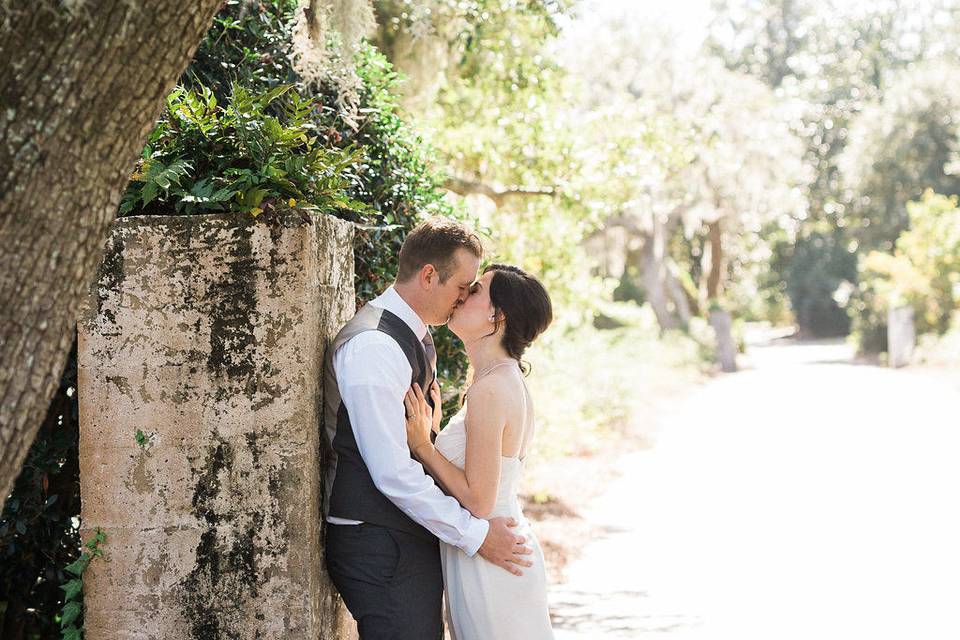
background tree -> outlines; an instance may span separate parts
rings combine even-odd
[[[663,329],[687,326],[691,311],[719,303],[728,282],[734,294],[740,289],[755,290],[758,284],[754,263],[765,260],[760,231],[768,223],[783,227],[803,215],[805,203],[800,188],[809,177],[802,161],[802,148],[787,124],[787,113],[768,87],[750,76],[730,71],[711,56],[696,55],[676,44],[681,37],[662,26],[648,24],[609,12],[603,17],[587,18],[569,38],[567,65],[589,89],[588,110],[610,114],[600,120],[595,146],[607,166],[592,177],[608,210],[607,226],[628,229],[640,246],[629,255],[643,286],[644,299],[652,304]],[[589,43],[598,42],[588,60],[576,54]],[[743,304],[749,296],[727,299],[727,304]]]
[[[409,2],[405,0],[377,1],[379,26],[376,40],[407,78],[403,89],[407,107],[437,155],[438,168],[446,174],[445,187],[462,199],[476,226],[488,235],[495,259],[512,261],[536,272],[551,290],[560,326],[576,325],[591,317],[592,299],[599,293],[579,241],[590,228],[589,213],[578,196],[580,172],[565,75],[551,54],[570,3],[563,1],[522,0],[514,3],[495,0]]]
[[[913,306],[917,333],[938,336],[946,332],[956,318],[956,310],[960,308],[960,211],[957,207],[957,195],[946,197],[927,190],[920,200],[907,203],[909,229],[897,237],[894,252],[874,250],[861,255],[859,262],[859,283],[851,295],[849,305],[856,342],[863,352],[887,351],[887,315],[890,309],[905,306]]]
[[[960,194],[960,84],[960,67],[936,61],[919,64],[895,74],[880,98],[864,106],[849,128],[848,142],[837,160],[844,186],[850,193],[849,229],[863,250],[879,249],[890,253],[898,236],[908,228],[907,202],[918,199],[926,189],[949,194]]]
[[[865,106],[882,94],[896,73],[922,60],[955,59],[958,32],[953,28],[960,16],[960,5],[955,0],[875,3],[809,0],[714,0],[714,15],[706,44],[709,51],[721,57],[729,68],[744,71],[762,80],[797,111],[790,124],[805,145],[805,160],[814,170],[814,179],[804,192],[810,207],[794,238],[783,237],[774,250],[773,271],[784,279],[801,333],[809,335],[845,334],[850,322],[837,301],[843,299],[842,292],[856,282],[856,254],[859,245],[851,230],[859,225],[853,192],[844,188],[837,161],[849,138],[850,123]]]

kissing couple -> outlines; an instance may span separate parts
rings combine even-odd
[[[444,632],[443,593],[453,640],[552,640],[543,552],[521,509],[517,494],[526,457],[534,435],[534,407],[520,359],[525,350],[553,319],[549,293],[536,278],[514,265],[490,264],[477,279],[483,248],[478,237],[458,221],[437,217],[422,222],[407,235],[400,251],[396,282],[362,307],[338,333],[327,351],[325,366],[325,433],[333,453],[326,469],[324,516],[326,521],[325,556],[327,571],[357,624],[361,640],[442,640]],[[436,375],[436,354],[429,326],[446,325],[462,342],[474,372],[459,409],[441,432],[442,402]]]

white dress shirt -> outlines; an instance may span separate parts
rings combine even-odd
[[[404,397],[410,385],[412,369],[402,349],[392,337],[378,330],[369,330],[352,337],[339,347],[333,358],[335,374],[341,398],[348,412],[357,446],[377,489],[409,517],[446,543],[458,547],[472,557],[477,551],[488,533],[489,524],[487,520],[475,518],[454,499],[441,491],[419,462],[411,458],[407,442]],[[404,321],[422,342],[429,328],[392,285],[368,304],[391,311]],[[360,524],[359,521],[328,516],[327,521],[334,524]]]

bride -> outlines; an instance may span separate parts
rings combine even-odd
[[[524,465],[534,434],[534,409],[520,360],[522,353],[552,321],[552,301],[541,283],[522,269],[509,265],[489,264],[464,301],[449,318],[448,328],[461,339],[475,373],[463,399],[463,405],[441,432],[441,393],[435,381],[429,391],[435,409],[431,409],[418,384],[405,395],[409,449],[444,489],[478,518],[511,517],[518,523],[516,533],[525,537],[533,552],[533,562],[520,563],[527,569],[513,568],[517,578],[478,556],[470,557],[456,547],[441,543],[441,556],[448,618],[454,640],[540,640],[553,638],[548,609],[543,551],[521,509],[517,494]],[[432,444],[430,431],[438,432]]]

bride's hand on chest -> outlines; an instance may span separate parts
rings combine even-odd
[[[432,446],[430,435],[431,430],[438,433],[442,417],[442,402],[438,383],[434,381],[431,386],[430,393],[435,407],[431,409],[419,385],[415,383],[407,392],[404,399],[404,403],[406,418],[406,427],[408,446],[415,455],[417,450],[428,445]]]

